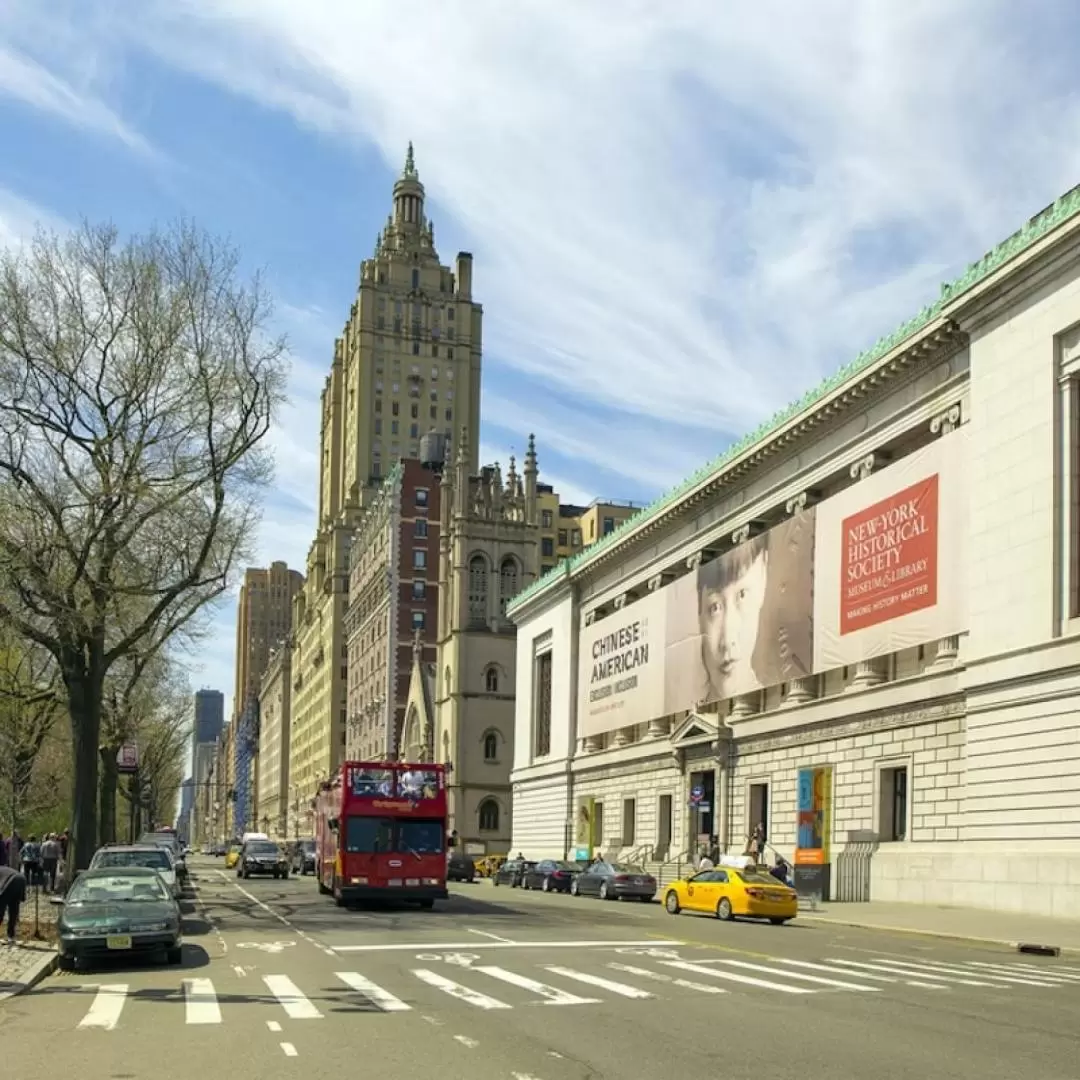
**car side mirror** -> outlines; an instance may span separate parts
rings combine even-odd
[[[59,906],[63,906],[66,902],[65,897],[55,896],[51,896],[49,902],[54,905]]]

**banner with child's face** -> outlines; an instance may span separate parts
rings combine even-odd
[[[580,639],[578,737],[596,735],[760,690],[964,630],[962,564],[939,549],[960,550],[963,499],[959,490],[966,437],[963,428],[857,484],[711,560],[662,589],[648,594],[583,628]]]

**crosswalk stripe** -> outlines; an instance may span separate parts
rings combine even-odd
[[[218,1024],[222,1022],[222,1017],[212,981],[206,978],[183,979],[183,984],[186,1002],[186,1023],[190,1025],[209,1024]]]
[[[513,1007],[508,1004],[455,982],[435,972],[425,969],[413,969],[412,974],[423,982],[473,1006],[485,1009],[508,1009]]]
[[[837,958],[829,958],[829,962],[839,964],[844,966],[883,972],[898,975],[906,975],[911,973],[907,970],[899,967],[893,962],[877,963],[856,962]],[[994,987],[993,983],[968,979],[929,972],[920,968],[917,973],[920,979],[934,982],[984,987]]]
[[[804,987],[795,987],[780,983],[773,982],[724,970],[716,970],[712,968],[690,962],[678,961],[662,961],[664,965],[697,974],[705,975],[716,978],[791,994],[810,994],[819,993],[816,990]]]
[[[309,1019],[322,1018],[322,1014],[318,1010],[289,977],[282,975],[268,975],[263,977],[263,981],[284,1009],[289,1017],[295,1019]]]
[[[906,985],[931,990],[943,990],[948,988],[939,984],[903,978],[899,973],[889,976],[860,971],[857,975],[859,979],[888,983],[902,982]],[[782,958],[778,962],[785,964],[834,973],[850,975],[851,971],[843,968],[825,964]]]
[[[78,1026],[80,1029],[99,1028],[111,1031],[116,1027],[124,1007],[128,990],[128,984],[98,985],[94,1000],[88,1011]]]
[[[652,994],[629,985],[612,980],[608,980],[596,975],[558,966],[547,966],[545,970],[568,979],[575,980],[590,985],[609,990],[624,997],[636,999],[647,999],[655,996]]]
[[[473,970],[534,993],[545,999],[544,1003],[554,1005],[575,1005],[599,1003],[598,999],[581,997],[496,966],[476,966]]]
[[[610,963],[606,965],[612,969],[622,971],[656,981],[711,994],[723,994],[728,992],[723,988],[701,983],[653,971],[649,969],[618,963]]]
[[[806,974],[799,971],[788,971],[778,968],[755,964],[734,960],[725,959],[718,962],[722,964],[739,968],[745,970],[756,971],[764,974],[786,976],[817,984],[855,991],[866,992],[880,992],[881,988],[850,982],[837,980],[820,976]]]
[[[356,972],[336,972],[336,977],[378,1007],[381,1011],[390,1012],[410,1011],[412,1007],[388,991]]]
[[[1046,979],[1069,984],[1080,983],[1080,975],[1074,975],[1062,969],[1056,968],[1041,968],[1034,965],[1026,964],[1011,965],[995,964],[984,962],[972,961],[973,965],[988,972],[995,971],[1027,975],[1041,980]]]
[[[1017,976],[1001,974],[994,972],[971,971],[967,966],[960,964],[950,964],[942,962],[928,960],[917,965],[904,961],[896,961],[897,967],[913,969],[918,972],[938,973],[946,975],[977,975],[992,979],[996,982],[1041,987],[1046,987],[1054,984]]]

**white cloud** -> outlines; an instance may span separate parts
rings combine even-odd
[[[75,127],[88,129],[118,140],[137,152],[152,156],[154,152],[147,141],[127,124],[86,85],[78,87],[57,75],[25,52],[8,46],[0,38],[0,95],[16,99],[31,107],[58,117]]]
[[[399,3],[274,0],[169,0],[129,29],[143,48],[320,129],[374,142],[396,168],[406,136],[414,139],[429,192],[476,240],[478,289],[488,311],[488,346],[511,364],[611,408],[740,433],[933,297],[945,269],[967,261],[1068,184],[1076,164],[1077,100],[1054,80],[1072,65],[1066,45],[1056,54],[1045,30],[1054,10],[1036,3],[1023,17],[1041,45],[1032,49],[1004,0],[920,0],[902,5],[882,0],[726,5],[690,0],[681,4],[520,2],[511,9],[492,0],[417,0],[403,22]],[[867,256],[861,249],[885,237],[885,250]],[[900,276],[900,288],[881,291],[881,280]]]
[[[68,226],[54,213],[29,201],[10,191],[0,188],[0,249],[21,245],[33,238],[35,231],[40,227],[60,232],[67,230]]]

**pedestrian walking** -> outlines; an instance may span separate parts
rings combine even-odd
[[[35,835],[31,835],[28,841],[24,844],[21,852],[22,866],[23,873],[30,884],[39,885],[41,881],[41,846]]]
[[[2,925],[6,913],[7,921],[7,931],[6,942],[10,947],[16,944],[16,935],[19,919],[20,907],[26,896],[26,879],[23,874],[9,867],[0,866],[0,925]]]
[[[54,833],[48,833],[41,847],[41,856],[42,870],[45,880],[45,885],[50,893],[55,892],[58,868],[61,855],[61,846]]]

